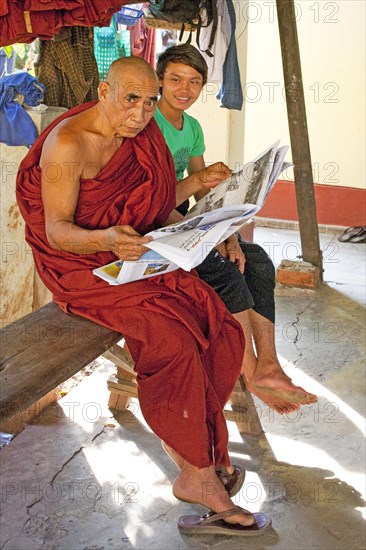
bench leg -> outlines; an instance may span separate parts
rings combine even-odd
[[[243,434],[255,435],[259,435],[263,433],[263,431],[256,407],[251,394],[247,389],[241,376],[240,376],[235,386],[229,401],[231,405],[231,410],[224,409],[224,412],[226,420],[234,421],[237,425],[239,432]]]
[[[108,388],[111,392],[108,405],[110,409],[121,411],[125,409],[128,405],[131,397],[137,397],[137,393],[136,374],[134,370],[133,360],[127,348],[117,343],[102,355],[116,364],[116,375],[108,379]],[[233,392],[230,398],[231,410],[224,409],[225,418],[236,423],[240,433],[246,434],[257,435],[263,433],[263,431],[253,399],[250,393],[246,388],[242,377],[239,377]]]
[[[130,398],[122,393],[123,392],[118,392],[113,389],[109,388],[110,390],[110,394],[108,402],[108,405],[109,409],[117,411],[121,411],[125,410],[128,406],[130,401]]]
[[[126,347],[116,344],[104,353],[103,356],[114,363],[116,366],[116,375],[109,378],[107,384],[110,391],[110,395],[108,404],[109,408],[118,411],[124,411],[128,406],[132,397],[137,397],[137,392],[136,375],[133,366],[133,361]]]

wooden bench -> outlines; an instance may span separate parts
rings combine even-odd
[[[49,303],[38,310],[5,327],[1,331],[0,376],[0,423],[2,424],[29,407],[101,355],[115,363],[117,367],[116,376],[107,381],[110,392],[109,405],[111,409],[122,410],[126,405],[130,397],[137,397],[137,387],[132,358],[121,345],[121,334],[101,326],[82,317],[65,314],[55,303]],[[258,434],[263,431],[251,396],[242,383],[238,382],[230,400],[231,409],[225,412],[226,418],[237,422],[238,428],[243,433]]]

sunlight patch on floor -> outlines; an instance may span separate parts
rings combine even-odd
[[[321,396],[338,407],[340,412],[353,423],[356,428],[365,436],[366,432],[365,418],[361,415],[334,393],[305,373],[298,367],[293,364],[282,357],[280,357],[280,361],[287,375],[292,379],[295,384],[303,387],[308,391],[315,394],[320,397]]]

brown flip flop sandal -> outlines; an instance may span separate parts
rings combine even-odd
[[[270,517],[263,513],[251,513],[239,507],[236,507],[220,513],[210,512],[202,516],[196,515],[189,515],[181,516],[178,521],[178,528],[182,533],[191,535],[210,534],[236,536],[254,536],[262,534],[271,526],[272,522]],[[234,524],[228,523],[223,519],[229,517],[240,512],[244,512],[254,517],[255,521],[251,526],[244,526],[238,523]]]
[[[225,469],[220,470],[216,470],[216,473],[229,495],[231,497],[235,496],[240,490],[244,483],[246,472],[243,466],[235,465],[233,464],[234,471],[232,474],[228,473]]]

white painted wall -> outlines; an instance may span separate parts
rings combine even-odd
[[[297,20],[312,158],[314,170],[314,181],[318,183],[363,188],[365,184],[365,37],[366,1],[362,0],[346,0],[328,1],[296,0]],[[237,15],[238,54],[245,100],[242,112],[220,109],[213,93],[213,84],[203,95],[190,112],[199,119],[204,129],[207,149],[206,157],[208,161],[227,160],[232,166],[236,162],[249,161],[268,145],[281,138],[282,144],[290,144],[288,129],[279,35],[274,0],[250,0],[249,7],[247,0],[234,1]]]
[[[221,161],[228,162],[229,135],[229,130],[228,126],[229,120],[229,114],[227,110],[219,107],[219,103],[215,96],[218,90],[218,85],[215,83],[208,83],[204,88],[199,98],[191,108],[187,112],[192,116],[198,119],[203,129],[205,138],[206,150],[204,157],[207,165],[214,162]]]

